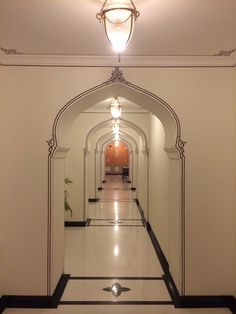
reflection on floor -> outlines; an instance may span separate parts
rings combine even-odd
[[[62,297],[61,303],[57,309],[7,309],[6,313],[10,314],[21,313],[36,313],[40,314],[55,313],[87,314],[98,313],[147,313],[166,314],[170,313],[189,314],[222,314],[231,312],[227,309],[175,309],[163,279],[164,274],[153,247],[138,208],[134,200],[136,193],[130,190],[130,184],[123,182],[119,176],[109,176],[103,190],[99,192],[99,202],[90,204],[89,212],[90,224],[85,228],[66,228],[65,235],[65,273],[71,275]]]

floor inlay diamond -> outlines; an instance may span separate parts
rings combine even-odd
[[[132,290],[126,287],[122,287],[119,283],[114,283],[111,287],[103,288],[104,291],[110,292],[116,297],[120,296],[123,293],[121,292],[126,292]]]

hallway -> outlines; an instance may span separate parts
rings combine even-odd
[[[71,228],[66,230],[66,247],[65,272],[72,275],[68,283],[62,298],[62,304],[79,303],[84,301],[97,302],[128,302],[133,303],[140,302],[154,302],[162,304],[170,304],[172,303],[163,279],[163,272],[160,264],[157,259],[140,213],[138,208],[134,200],[135,192],[130,192],[128,183],[122,183],[120,176],[109,176],[106,184],[104,184],[105,189],[101,193],[99,202],[95,203],[91,203],[89,213],[89,223],[87,228],[83,229],[77,229]],[[121,293],[118,297],[114,296],[111,292],[102,290],[107,287],[111,287],[116,283],[130,290]]]
[[[122,181],[121,176],[108,176],[99,197],[99,202],[90,203],[88,225],[84,228],[71,227],[65,229],[65,273],[70,275],[67,285],[62,296],[58,309],[6,309],[4,313],[10,314],[25,313],[31,314],[36,313],[40,314],[55,313],[87,314],[98,313],[144,313],[169,314],[173,313],[188,314],[225,314],[231,312],[227,309],[175,309],[165,284],[163,271],[157,257],[146,229],[145,222],[135,201],[136,192],[130,190],[130,184]]]

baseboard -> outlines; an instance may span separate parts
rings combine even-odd
[[[162,267],[165,274],[168,274],[169,272],[169,264],[163,252],[155,234],[149,222],[147,222],[147,230],[149,234],[149,236],[151,240],[155,251]]]
[[[236,299],[232,296],[228,295],[216,296],[194,296],[196,295],[191,296],[185,295],[187,296],[180,296],[179,292],[171,275],[168,262],[163,252],[155,234],[150,224],[147,221],[147,230],[158,258],[163,269],[164,273],[164,280],[173,302],[176,308],[229,308],[233,314],[236,314]],[[139,204],[138,200],[137,201]]]
[[[0,314],[1,312],[2,314],[5,309],[5,305],[2,297],[0,297]]]
[[[88,202],[98,202],[99,200],[99,198],[90,198],[89,197]]]
[[[144,212],[142,208],[138,199],[134,199],[134,201],[135,201],[141,216],[142,217],[143,225],[146,226],[147,222],[146,218],[144,214]]]
[[[229,308],[233,314],[236,314],[236,299],[234,296],[232,300],[231,302],[232,302],[229,306]]]
[[[65,221],[64,224],[65,227],[86,227],[87,225],[87,221]]]
[[[236,312],[236,300],[233,296],[225,295],[219,296],[221,295],[217,296],[181,296],[180,299],[180,304],[182,308],[228,308],[235,314]]]
[[[67,275],[63,274],[60,279],[54,292],[52,296],[38,296],[16,295],[8,295],[2,296],[2,301],[4,306],[4,310],[6,308],[57,308],[67,283],[69,279],[70,275]]]

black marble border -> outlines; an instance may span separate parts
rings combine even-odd
[[[99,198],[89,198],[88,201],[89,203],[98,202],[99,202]]]
[[[117,226],[122,227],[142,227],[142,228],[145,226],[141,225],[129,225],[117,224]],[[113,224],[109,225],[100,225],[98,224],[96,225],[91,224],[88,226],[93,227],[113,227],[116,225],[111,225]]]
[[[173,302],[171,301],[62,301],[61,300],[60,305],[173,305]]]
[[[190,296],[181,296],[180,298],[180,302],[181,308],[229,308],[233,314],[236,314],[236,299],[232,296],[227,295],[219,296],[203,296],[205,295],[199,296],[192,296],[188,295]]]
[[[97,218],[90,218],[90,220],[101,221],[113,221],[115,220],[114,217],[109,219],[107,218],[102,219],[100,218],[101,219]],[[122,218],[124,219],[119,219],[119,221],[142,221],[142,219],[136,218],[132,219]]]
[[[109,277],[103,276],[98,277],[100,276],[95,277],[91,276],[72,276],[68,279],[71,280],[116,280],[114,279],[121,280],[164,280],[164,278],[162,277],[118,277],[113,276]]]
[[[60,302],[61,298],[66,286],[70,276],[71,275],[63,274],[60,279],[54,292],[52,296],[42,296],[20,295],[6,295],[2,296],[1,301],[2,299],[1,304],[3,304],[3,310],[6,308],[57,308]]]
[[[144,212],[142,208],[138,199],[137,198],[135,199],[134,200],[137,206],[139,211],[142,218],[143,226],[146,227],[147,223],[147,221],[145,217]]]
[[[87,225],[87,221],[65,221],[64,224],[65,227],[86,227]]]
[[[4,311],[6,307],[5,306],[4,301],[2,297],[0,297],[0,313],[4,313],[2,312]]]

